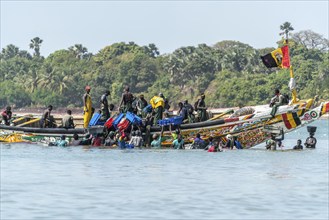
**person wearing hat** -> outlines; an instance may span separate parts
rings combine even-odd
[[[91,89],[91,87],[90,86],[86,86],[85,89],[86,93],[83,95],[84,113],[84,118],[83,116],[84,122],[84,128],[87,129],[93,113],[92,112],[92,101],[90,93]]]
[[[7,106],[5,110],[1,113],[2,119],[3,120],[5,125],[9,126],[10,125],[10,121],[12,117],[11,107],[9,106]]]
[[[205,95],[206,94],[202,93],[200,99],[198,100],[197,109],[195,109],[198,113],[199,120],[202,122],[202,121],[206,121],[207,119],[207,111],[206,113],[207,108],[204,99],[205,101]]]
[[[154,120],[154,124],[156,125],[159,119],[160,121],[163,117],[164,103],[164,99],[160,96],[163,96],[162,92],[161,94],[160,92],[158,96],[154,96],[150,101],[150,105],[151,104],[153,109],[155,113]]]
[[[224,147],[224,148],[233,149],[234,145],[234,143],[233,136],[230,134],[229,133],[226,137],[227,141]]]

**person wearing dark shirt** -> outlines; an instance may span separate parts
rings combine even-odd
[[[5,110],[1,113],[2,119],[3,120],[5,125],[9,126],[10,125],[10,121],[12,117],[11,107],[9,106],[7,106],[6,109],[7,110]]]
[[[51,106],[50,104],[43,114],[41,119],[40,122],[40,127],[45,128],[47,128],[54,127],[54,123],[53,118],[51,115],[51,112],[53,108],[52,104]]]
[[[300,139],[298,140],[297,141],[297,146],[296,144],[293,148],[293,150],[302,150],[303,149],[302,142]]]
[[[134,97],[132,93],[131,94],[129,90],[129,86],[125,86],[124,91],[122,95],[118,110],[124,113],[129,112],[127,111],[132,112],[133,110],[132,104],[134,100]]]
[[[102,116],[101,117],[102,121],[106,121],[110,116],[109,107],[107,98],[110,94],[110,92],[108,89],[101,97],[100,101],[101,105],[101,112]]]

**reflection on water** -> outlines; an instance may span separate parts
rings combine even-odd
[[[199,219],[306,219],[328,219],[328,121],[320,121],[313,124],[319,127],[315,136],[318,140],[317,149],[300,151],[280,151],[275,152],[265,151],[262,145],[253,149],[240,151],[229,151],[218,153],[208,153],[201,150],[132,150],[128,151],[96,149],[46,147],[30,144],[1,144],[1,219],[136,219],[140,218]],[[291,134],[286,135],[285,148],[292,148],[300,137],[303,141],[307,136],[306,127]]]

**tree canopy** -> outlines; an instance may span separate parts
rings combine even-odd
[[[124,85],[129,85],[131,92],[137,95],[143,93],[148,100],[161,91],[169,100],[172,106],[176,106],[178,102],[188,98],[192,104],[201,93],[205,92],[207,105],[211,107],[230,107],[240,105],[255,105],[268,103],[274,89],[279,88],[285,93],[289,93],[288,85],[289,79],[289,70],[283,69],[267,69],[261,61],[260,56],[270,52],[277,48],[266,48],[256,49],[245,43],[234,41],[222,41],[212,45],[200,44],[196,46],[181,47],[169,54],[161,55],[155,44],[144,45],[140,46],[133,42],[121,42],[106,46],[95,54],[89,53],[87,48],[80,44],[73,45],[69,48],[55,51],[47,57],[41,56],[40,51],[42,40],[38,37],[31,40],[28,46],[34,50],[33,55],[11,44],[2,48],[0,56],[1,60],[0,73],[0,106],[13,105],[17,107],[30,106],[46,106],[50,104],[56,107],[81,107],[84,87],[89,84],[92,88],[91,92],[95,109],[99,108],[99,99],[103,92],[110,89],[111,94],[109,98],[111,103],[118,104]],[[324,99],[329,99],[329,70],[328,39],[310,30],[296,32],[289,41],[291,60],[295,73],[300,98],[308,98],[318,95]],[[293,29],[290,23],[286,22],[280,28],[285,36],[289,35]]]

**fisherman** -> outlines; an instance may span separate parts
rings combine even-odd
[[[62,127],[67,129],[71,128],[75,128],[74,122],[73,119],[72,112],[71,110],[67,110],[67,115],[65,115],[62,119]]]
[[[220,152],[223,151],[219,149],[218,145],[216,145],[213,141],[213,137],[209,137],[209,144],[203,149],[206,150],[209,152]]]
[[[169,114],[170,105],[169,104],[169,100],[165,97],[164,96],[161,92],[160,95],[161,93],[160,97],[163,98],[164,102],[164,112],[167,114]]]
[[[66,137],[65,135],[61,135],[61,136],[60,140],[58,140],[55,142],[50,142],[49,145],[50,146],[67,147],[68,143],[68,141],[66,141]]]
[[[161,144],[162,140],[163,132],[164,127],[162,126],[161,130],[160,135],[156,133],[154,134],[153,135],[153,141],[151,143],[151,147],[154,148],[161,148]]]
[[[197,104],[197,108],[195,109],[198,113],[199,120],[202,122],[202,121],[206,121],[207,119],[207,109],[204,99],[205,101],[205,95],[206,94],[202,93],[200,99],[199,99]]]
[[[148,112],[144,120],[143,121],[143,126],[145,129],[145,141],[144,141],[146,145],[146,147],[150,147],[149,146],[151,142],[151,136],[150,131],[153,124],[154,116],[153,118],[152,112]]]
[[[54,125],[54,121],[52,115],[51,117],[51,112],[53,108],[52,104],[51,106],[50,104],[47,109],[44,112],[41,118],[40,123],[40,127],[43,128],[48,128],[55,127]]]
[[[10,106],[7,106],[5,110],[1,113],[2,119],[3,120],[5,125],[10,126],[10,121],[12,117],[12,113],[11,108]]]
[[[101,146],[103,143],[102,133],[97,133],[96,135],[92,140],[92,146],[97,147]]]
[[[271,139],[268,139],[266,142],[266,149],[269,150],[275,151],[277,146],[277,142],[275,138],[275,135],[271,135]]]
[[[113,106],[115,105],[111,103],[109,106],[109,117],[113,116],[112,115],[112,111],[113,112],[115,106]]]
[[[80,145],[81,140],[80,142],[79,137],[79,136],[76,132],[73,136],[73,139],[70,144],[72,146],[76,146]]]
[[[92,139],[92,135],[90,134],[86,134],[84,138],[83,139],[82,141],[81,139],[80,145],[91,145]]]
[[[87,129],[93,113],[92,110],[92,101],[90,93],[91,89],[91,87],[90,86],[86,86],[85,89],[86,92],[83,97],[84,111],[84,128]]]
[[[104,145],[107,146],[111,146],[109,147],[115,146],[117,141],[116,142],[115,135],[114,131],[110,131],[109,135],[108,136],[105,140],[105,141]]]
[[[196,121],[196,119],[192,109],[189,109],[188,112],[188,123],[195,123]]]
[[[142,135],[140,131],[141,130],[134,130],[136,131],[132,131],[131,134],[131,138],[129,142],[130,145],[134,145],[134,147],[139,147],[139,148],[143,146],[143,140]]]
[[[146,112],[143,111],[143,110],[148,104],[146,100],[145,99],[143,94],[142,93],[139,97],[139,99],[137,101],[137,115],[142,118],[145,118],[146,116]]]
[[[133,95],[130,91],[130,90],[129,86],[125,86],[124,91],[123,91],[121,99],[118,110],[119,111],[123,113],[129,112],[133,112],[132,104],[134,100],[134,96]]]
[[[204,149],[206,145],[205,141],[202,139],[200,133],[197,133],[196,138],[195,137],[192,143],[192,149]]]
[[[234,147],[234,143],[233,136],[230,134],[229,133],[226,137],[227,141],[225,144],[224,148],[233,149]]]
[[[175,140],[179,137],[177,136],[180,135],[180,130],[178,126],[177,129],[174,130],[176,131],[172,132],[172,124],[169,125],[169,130],[174,141]]]
[[[150,100],[150,104],[152,105],[153,110],[155,114],[154,119],[154,124],[156,125],[159,119],[160,121],[163,117],[164,101],[164,99],[160,96],[164,96],[163,95],[162,93],[159,93],[159,96],[155,96]]]
[[[233,144],[236,149],[243,149],[242,145],[241,144],[238,140],[238,137],[237,136],[233,136]]]
[[[187,110],[187,112],[191,109],[193,113],[194,109],[193,107],[189,102],[188,104],[188,100],[185,100],[183,104],[184,106]]]
[[[304,144],[305,147],[308,148],[315,148],[316,146],[317,140],[314,136],[314,133],[312,132],[310,132],[310,135],[306,140]]]
[[[107,89],[103,95],[102,95],[100,100],[101,106],[101,115],[102,113],[101,119],[102,121],[106,121],[110,116],[109,107],[107,98],[110,94],[110,91],[108,90]]]
[[[183,119],[183,121],[187,119],[188,119],[188,113],[186,108],[181,101],[180,103],[179,101],[178,106],[179,106],[178,115],[182,117]]]
[[[180,133],[177,138],[178,139],[176,139],[173,141],[171,146],[173,147],[171,148],[178,149],[182,149],[186,148],[184,146],[184,140],[181,135]]]
[[[284,97],[280,92],[279,89],[275,89],[275,96],[271,99],[270,103],[270,107],[272,107],[272,109],[271,113],[270,113],[272,117],[275,117],[275,115],[279,106],[281,106],[285,103],[283,103],[285,98]]]
[[[296,144],[293,148],[293,150],[303,150],[302,142],[299,138],[297,141],[297,146]]]

